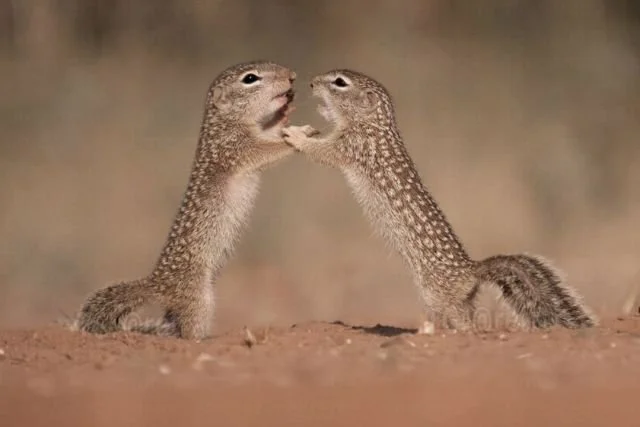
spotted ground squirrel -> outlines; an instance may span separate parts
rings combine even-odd
[[[341,169],[357,199],[377,229],[401,254],[410,267],[424,301],[427,315],[431,322],[461,330],[469,329],[473,324],[478,287],[485,282],[494,283],[524,326],[541,328],[556,325],[572,328],[589,327],[596,324],[596,319],[581,302],[577,294],[563,282],[559,273],[542,257],[522,255],[497,255],[478,262],[471,259],[435,201],[424,186],[406,149],[397,126],[392,101],[386,89],[379,83],[360,73],[348,70],[335,70],[314,77],[311,84],[315,96],[322,100],[318,111],[335,127],[325,138],[313,137],[317,132],[309,126],[289,126],[284,131],[286,141],[315,161]]]
[[[189,339],[200,339],[209,335],[214,313],[214,295],[213,282],[233,250],[234,244],[247,219],[258,191],[260,170],[295,151],[282,140],[282,129],[290,111],[295,73],[284,67],[270,62],[254,62],[234,66],[222,72],[211,84],[207,94],[204,115],[195,156],[187,188],[161,254],[151,274],[141,279],[119,283],[97,291],[88,298],[81,310],[76,326],[81,330],[97,333],[111,332],[120,329],[122,320],[134,310],[149,302],[157,302],[166,310],[161,332]],[[141,330],[154,327],[140,326]]]

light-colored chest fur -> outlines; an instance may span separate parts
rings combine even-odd
[[[209,260],[211,267],[215,269],[221,266],[232,251],[242,229],[247,222],[259,189],[259,173],[245,173],[244,174],[230,177],[222,190],[220,199],[212,200],[211,210],[215,212],[215,218],[208,236]]]
[[[421,279],[421,264],[415,260],[421,255],[415,245],[411,245],[411,231],[403,219],[402,214],[393,208],[388,198],[381,189],[377,188],[362,172],[349,168],[342,171],[355,196],[377,233],[381,235],[394,250],[398,251],[409,265],[417,281]]]

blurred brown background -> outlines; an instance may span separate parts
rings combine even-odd
[[[13,326],[44,323],[73,314],[87,293],[112,281],[144,275],[156,259],[185,186],[201,118],[204,94],[211,79],[222,69],[237,62],[267,57],[299,71],[298,109],[292,121],[321,125],[305,83],[311,75],[339,66],[362,70],[383,82],[395,97],[401,130],[425,180],[474,257],[521,251],[544,254],[560,265],[598,313],[616,316],[640,286],[640,123],[640,8],[634,0],[530,0],[284,1],[0,0],[0,324]],[[308,319],[400,324],[417,319],[420,303],[403,264],[372,233],[339,174],[296,157],[267,172],[249,230],[244,235],[237,255],[218,283],[218,330],[245,324],[279,324]]]

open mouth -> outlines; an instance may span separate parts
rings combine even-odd
[[[295,97],[295,93],[293,88],[292,88],[274,97],[274,100],[279,100],[281,99],[285,101],[283,106],[279,109],[263,123],[263,128],[267,129],[278,125],[287,123],[289,114],[294,110],[294,107],[291,105]]]

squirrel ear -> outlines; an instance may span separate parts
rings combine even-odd
[[[228,103],[228,101],[226,91],[222,86],[217,86],[213,88],[212,95],[212,100],[214,105],[218,108],[224,108]]]
[[[369,111],[373,111],[377,108],[379,104],[379,100],[377,95],[374,91],[370,89],[366,89],[361,95],[362,99],[362,104],[365,109]]]

